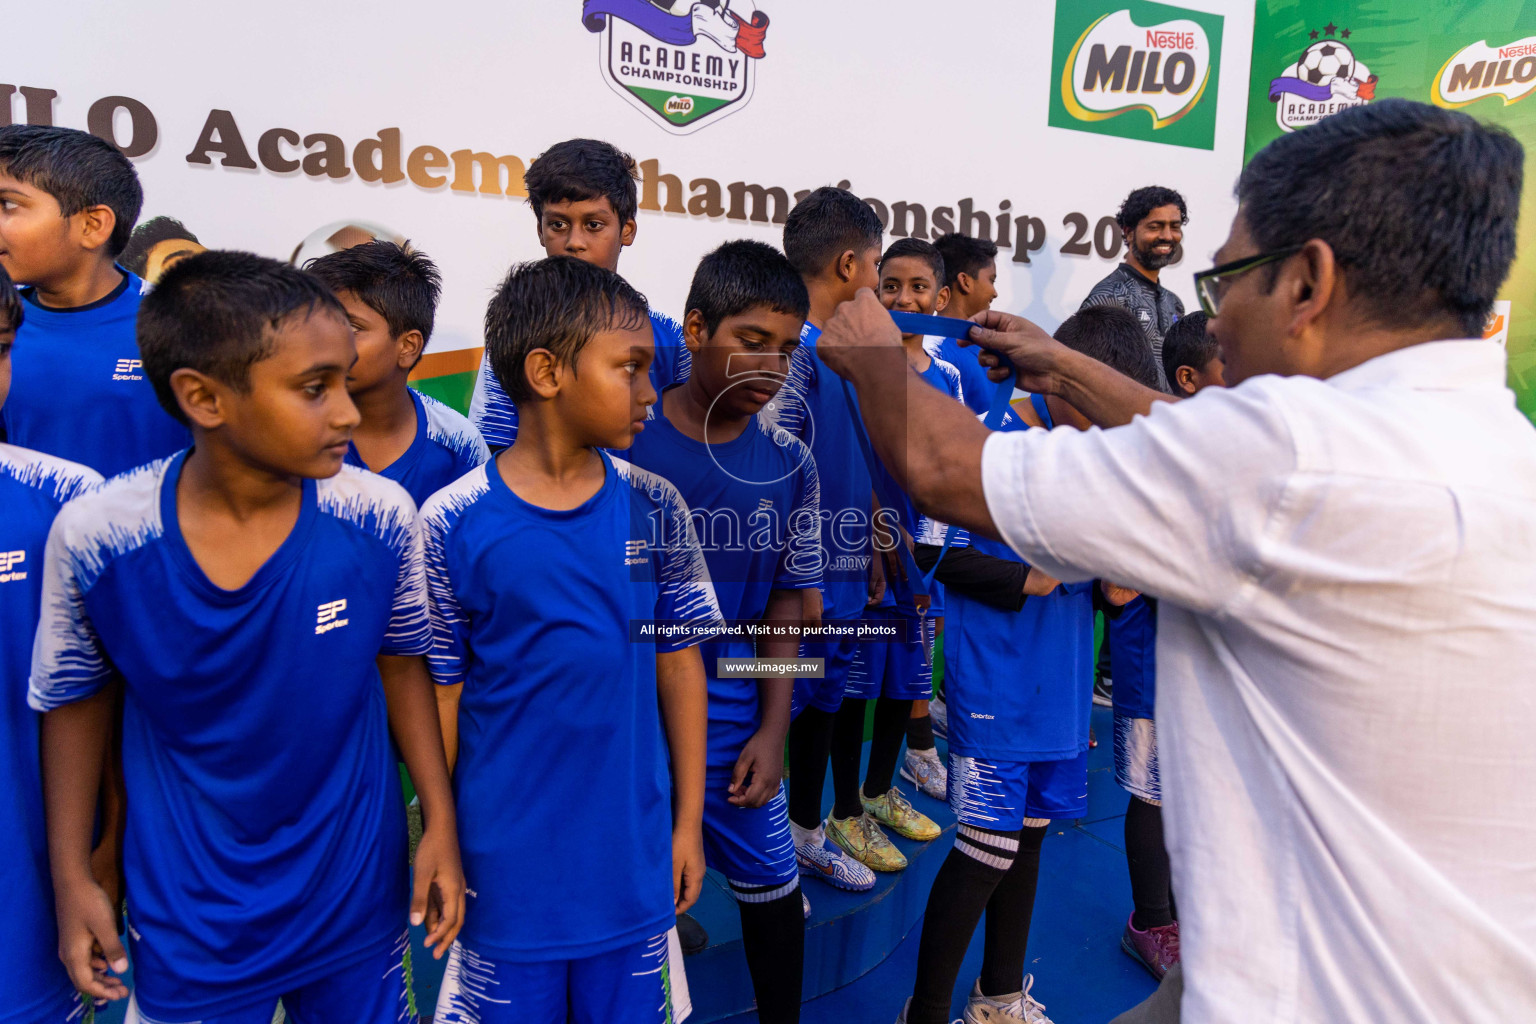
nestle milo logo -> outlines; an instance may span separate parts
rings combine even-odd
[[[1431,88],[1431,99],[1437,105],[1449,108],[1461,107],[1485,98],[1499,97],[1505,106],[1522,100],[1536,91],[1536,35],[1501,46],[1491,46],[1484,40],[1464,47],[1451,56],[1439,71]]]
[[[1058,3],[1050,122],[1051,126],[1208,149],[1214,146],[1215,109],[1222,17],[1154,3],[1130,3],[1123,6],[1077,0]]]

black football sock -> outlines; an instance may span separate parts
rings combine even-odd
[[[866,771],[863,792],[865,797],[875,799],[885,794],[891,789],[911,713],[912,701],[894,699],[882,696],[876,701],[869,761]]]
[[[1007,874],[1019,844],[1019,832],[996,832],[962,824],[958,829],[954,845],[934,881],[926,907],[921,934],[913,996],[907,1012],[906,1024],[950,1024],[949,1011],[957,976],[977,926],[994,893]]]
[[[834,723],[834,715],[819,708],[806,707],[791,725],[788,734],[788,759],[790,770],[788,790],[788,813],[792,823],[807,830],[815,830],[822,822],[822,800]]]
[[[737,892],[741,920],[744,952],[752,979],[757,1006],[757,1019],[764,1024],[795,1024],[799,1021],[803,978],[805,933],[801,891],[797,884],[791,893],[765,902],[750,902],[750,895]]]
[[[935,743],[931,715],[925,714],[920,717],[909,717],[906,725],[907,745],[910,750],[923,751],[935,749]]]
[[[1038,881],[1041,848],[1048,826],[1024,827],[1019,835],[1019,847],[1012,865],[991,896],[986,909],[985,942],[983,962],[979,983],[982,994],[996,998],[1018,992],[1022,988],[1026,951]]]
[[[1172,907],[1170,863],[1164,842],[1161,808],[1132,796],[1125,816],[1124,833],[1134,909],[1131,925],[1138,930],[1167,926],[1175,920]]]
[[[863,813],[862,804],[859,798],[859,771],[863,745],[867,700],[845,699],[835,717],[830,758],[833,779],[834,799],[833,816],[840,819],[856,817]]]

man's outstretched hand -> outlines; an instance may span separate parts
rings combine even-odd
[[[1025,391],[1038,394],[1057,394],[1061,391],[1056,375],[1059,356],[1068,349],[1039,326],[1022,317],[988,309],[971,318],[977,324],[960,344],[985,348],[978,355],[979,362],[988,369],[988,378],[997,383],[1007,378],[1007,369],[1001,368],[994,352],[1003,354],[1011,361],[1016,371],[1016,386]]]
[[[889,313],[871,289],[859,289],[855,299],[840,304],[826,325],[816,345],[817,353],[824,364],[844,378],[851,378],[853,369],[860,358],[882,349],[899,353],[901,349],[901,335]]]

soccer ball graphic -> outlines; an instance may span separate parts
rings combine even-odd
[[[1331,40],[1324,40],[1312,44],[1305,50],[1298,63],[1298,77],[1314,85],[1326,83],[1336,78],[1352,79],[1355,62],[1352,51],[1344,44]]]

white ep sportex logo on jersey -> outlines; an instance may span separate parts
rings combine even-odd
[[[648,548],[648,542],[642,539],[625,541],[625,565],[638,565],[645,564],[648,560],[647,552]]]
[[[143,380],[142,372],[142,363],[140,359],[122,358],[117,360],[112,380],[117,381],[138,381]]]
[[[25,562],[26,553],[23,549],[14,551],[0,552],[0,583],[24,581],[28,577],[28,572],[15,568]]]
[[[317,623],[314,634],[319,635],[346,626],[349,620],[337,617],[347,609],[347,601],[343,599],[327,602],[319,605],[317,611]]]

